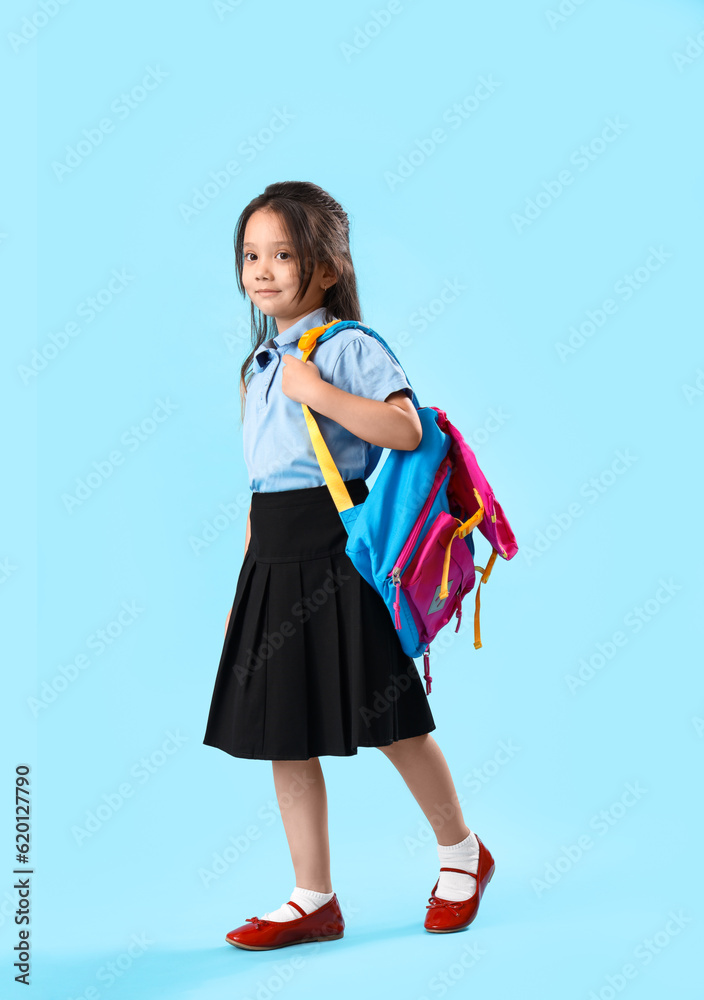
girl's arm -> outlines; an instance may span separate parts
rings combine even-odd
[[[296,400],[306,403],[313,409],[339,423],[352,433],[371,444],[384,448],[403,450],[413,450],[419,445],[422,438],[422,428],[413,401],[401,390],[391,393],[384,402],[357,396],[327,382],[319,377],[310,380],[305,400]],[[310,367],[310,363],[299,362],[304,369]]]

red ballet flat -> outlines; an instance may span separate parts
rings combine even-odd
[[[445,900],[435,895],[439,879],[436,882],[429,900],[424,926],[426,930],[433,932],[450,932],[462,930],[470,925],[476,916],[484,889],[492,877],[495,869],[494,859],[478,837],[479,850],[478,869],[476,875],[463,869],[442,867],[439,871],[454,871],[469,874],[477,880],[476,893],[466,900],[458,901]]]
[[[305,942],[333,940],[343,938],[345,923],[335,894],[327,903],[308,914],[296,903],[289,900],[290,905],[301,912],[301,917],[286,921],[273,921],[259,917],[246,918],[246,922],[226,935],[227,942],[237,947],[250,950],[268,950]]]

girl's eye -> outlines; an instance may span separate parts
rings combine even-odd
[[[245,252],[243,256],[245,260],[250,260],[250,258],[256,258],[256,253],[249,251],[251,252]],[[292,257],[290,253],[286,251],[279,251],[276,255],[284,254],[284,259],[288,259]]]

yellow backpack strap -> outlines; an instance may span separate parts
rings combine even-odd
[[[438,597],[441,601],[447,598],[449,594],[448,583],[451,548],[455,538],[464,538],[482,519],[484,515],[484,506],[479,493],[476,488],[472,488],[478,504],[478,509],[475,514],[463,523],[457,518],[458,526],[447,544],[443,563],[443,567],[441,579],[441,587]]]
[[[325,480],[339,513],[354,506],[345,483],[340,474],[316,422],[307,404],[302,403],[302,408],[315,453]],[[306,362],[316,346],[318,337],[327,329],[339,321],[333,321],[327,324],[310,329],[298,340],[298,347],[303,351],[301,361]]]
[[[487,582],[497,556],[497,550],[492,547],[492,553],[485,568],[475,565],[475,571],[481,571],[482,575],[477,588],[475,606],[474,629],[474,646],[476,649],[481,648],[479,617],[480,609],[480,590],[481,584]]]
[[[297,345],[303,353],[301,360],[305,362],[313,351],[316,345],[318,337],[330,327],[340,321],[334,320],[327,324],[309,329],[298,340]]]

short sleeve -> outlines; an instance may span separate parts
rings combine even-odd
[[[332,370],[331,383],[346,391],[363,397],[384,401],[388,395],[401,389],[405,389],[407,397],[412,398],[413,390],[402,369],[377,340],[370,335],[363,334],[350,341],[342,350]]]

